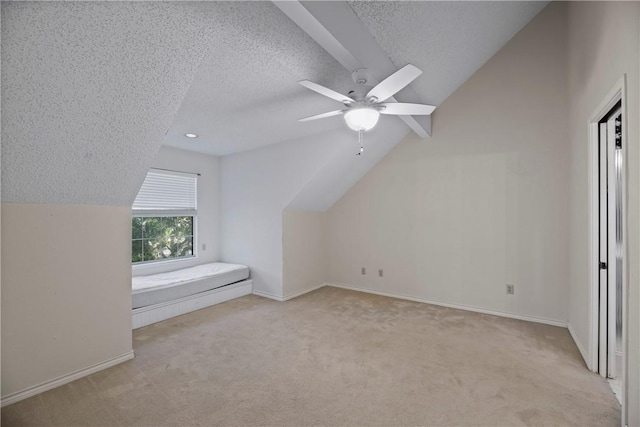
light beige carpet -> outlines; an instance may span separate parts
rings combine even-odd
[[[451,426],[474,425],[506,426],[533,425],[620,426],[620,407],[605,381],[587,370],[566,329],[387,298],[333,288],[324,288],[285,303],[249,296],[134,331],[136,359],[2,409],[2,426],[31,425],[203,425],[446,425]]]

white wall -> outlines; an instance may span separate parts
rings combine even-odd
[[[131,335],[130,209],[127,207],[2,203],[2,397],[91,366],[130,353],[132,344]]]
[[[199,173],[197,193],[198,218],[197,223],[197,257],[184,260],[175,260],[164,262],[137,265],[132,267],[133,276],[158,273],[196,265],[218,261],[220,257],[220,180],[219,157],[192,152],[171,147],[163,146],[157,154],[152,163],[152,168],[162,168],[184,172]],[[202,249],[205,244],[207,249]]]
[[[324,210],[331,206],[342,194],[408,133],[407,127],[396,117],[383,117],[380,124],[365,136],[368,148],[364,156],[357,156],[357,134],[347,130],[338,130],[307,138],[275,144],[264,148],[227,156],[221,158],[221,182],[222,194],[221,217],[221,241],[222,261],[245,264],[250,267],[255,291],[278,299],[283,297],[283,272],[290,264],[283,258],[282,243],[283,236],[282,217],[284,208],[299,210]]]
[[[326,212],[316,212],[285,210],[282,217],[283,225],[283,257],[285,264],[283,271],[283,298],[287,299],[323,285],[326,281],[326,276],[328,267],[326,253]]]
[[[590,346],[589,322],[590,318],[589,308],[590,300],[588,237],[589,233],[588,216],[588,121],[606,95],[622,75],[627,74],[627,143],[626,160],[628,168],[627,215],[628,233],[627,252],[628,268],[628,284],[629,372],[627,378],[629,389],[627,404],[628,412],[628,425],[640,426],[640,355],[640,266],[637,262],[640,258],[640,147],[638,121],[640,115],[639,72],[640,62],[639,49],[640,8],[638,2],[569,2],[568,37],[569,60],[568,69],[569,84],[570,168],[570,189],[569,196],[570,232],[569,309],[568,318],[577,339],[586,351]]]
[[[433,118],[433,137],[425,142],[410,134],[328,211],[328,252],[331,281],[370,290],[562,322],[566,321],[568,258],[567,233],[568,145],[566,80],[565,9],[564,4],[551,4],[437,109]],[[515,295],[505,295],[505,284],[515,284]],[[367,267],[367,276],[360,275],[360,267]],[[384,269],[384,278],[377,277],[377,269]]]
[[[283,266],[282,251],[282,211],[306,183],[310,180],[336,148],[333,140],[320,137],[305,141],[296,141],[278,144],[248,152],[222,157],[221,164],[222,208],[221,212],[222,260],[226,262],[245,264],[250,267],[254,290],[275,298],[281,298],[283,294],[282,283]]]
[[[402,138],[411,132],[399,119],[391,116],[382,116],[378,125],[371,131],[364,134],[364,154],[360,156],[354,155],[360,150],[357,141],[357,135],[351,131],[345,131],[340,134],[339,141],[332,137],[326,139],[330,141],[334,140],[335,148],[328,158],[313,178],[305,184],[293,200],[287,205],[287,209],[302,211],[326,211],[393,148]]]

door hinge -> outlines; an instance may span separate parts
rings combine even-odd
[[[599,264],[599,268],[603,270],[606,270],[607,268],[607,263],[605,262],[600,262]]]

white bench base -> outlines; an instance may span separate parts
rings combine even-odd
[[[252,294],[253,287],[251,278],[243,281],[181,298],[175,300],[138,308],[132,311],[132,329],[136,329],[145,326],[164,320],[184,314],[224,302],[246,295]]]

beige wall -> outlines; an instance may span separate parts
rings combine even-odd
[[[2,339],[2,397],[121,355],[132,350],[131,328],[130,209],[126,207],[2,203],[2,305],[1,309]]]
[[[588,205],[588,121],[596,109],[623,74],[627,75],[627,145],[626,158],[628,169],[627,213],[628,227],[627,258],[628,262],[629,344],[629,366],[628,425],[640,425],[639,365],[640,331],[640,273],[638,261],[640,257],[640,198],[640,148],[638,122],[640,115],[638,82],[640,62],[639,44],[640,8],[638,2],[569,2],[568,38],[569,60],[568,68],[570,101],[569,116],[571,150],[570,177],[570,275],[569,321],[583,347],[587,349],[591,343],[589,332],[589,304]]]
[[[566,79],[565,4],[552,4],[542,12],[435,111],[433,138],[422,140],[411,134],[328,211],[328,251],[331,281],[380,292],[566,322],[567,286],[567,157],[568,151]],[[505,295],[505,284],[515,284],[515,295]],[[360,275],[360,267],[367,267],[367,276]],[[377,269],[384,269],[384,278],[377,277]]]
[[[326,244],[326,214],[322,212],[312,212],[285,210],[283,214],[283,297],[286,299],[322,285],[326,281],[327,261],[325,252]]]
[[[88,2],[2,3],[2,271],[2,396],[131,352],[131,229],[130,206],[146,172],[191,83],[199,65],[217,33],[211,23],[217,12],[206,3],[189,5],[167,2]]]

